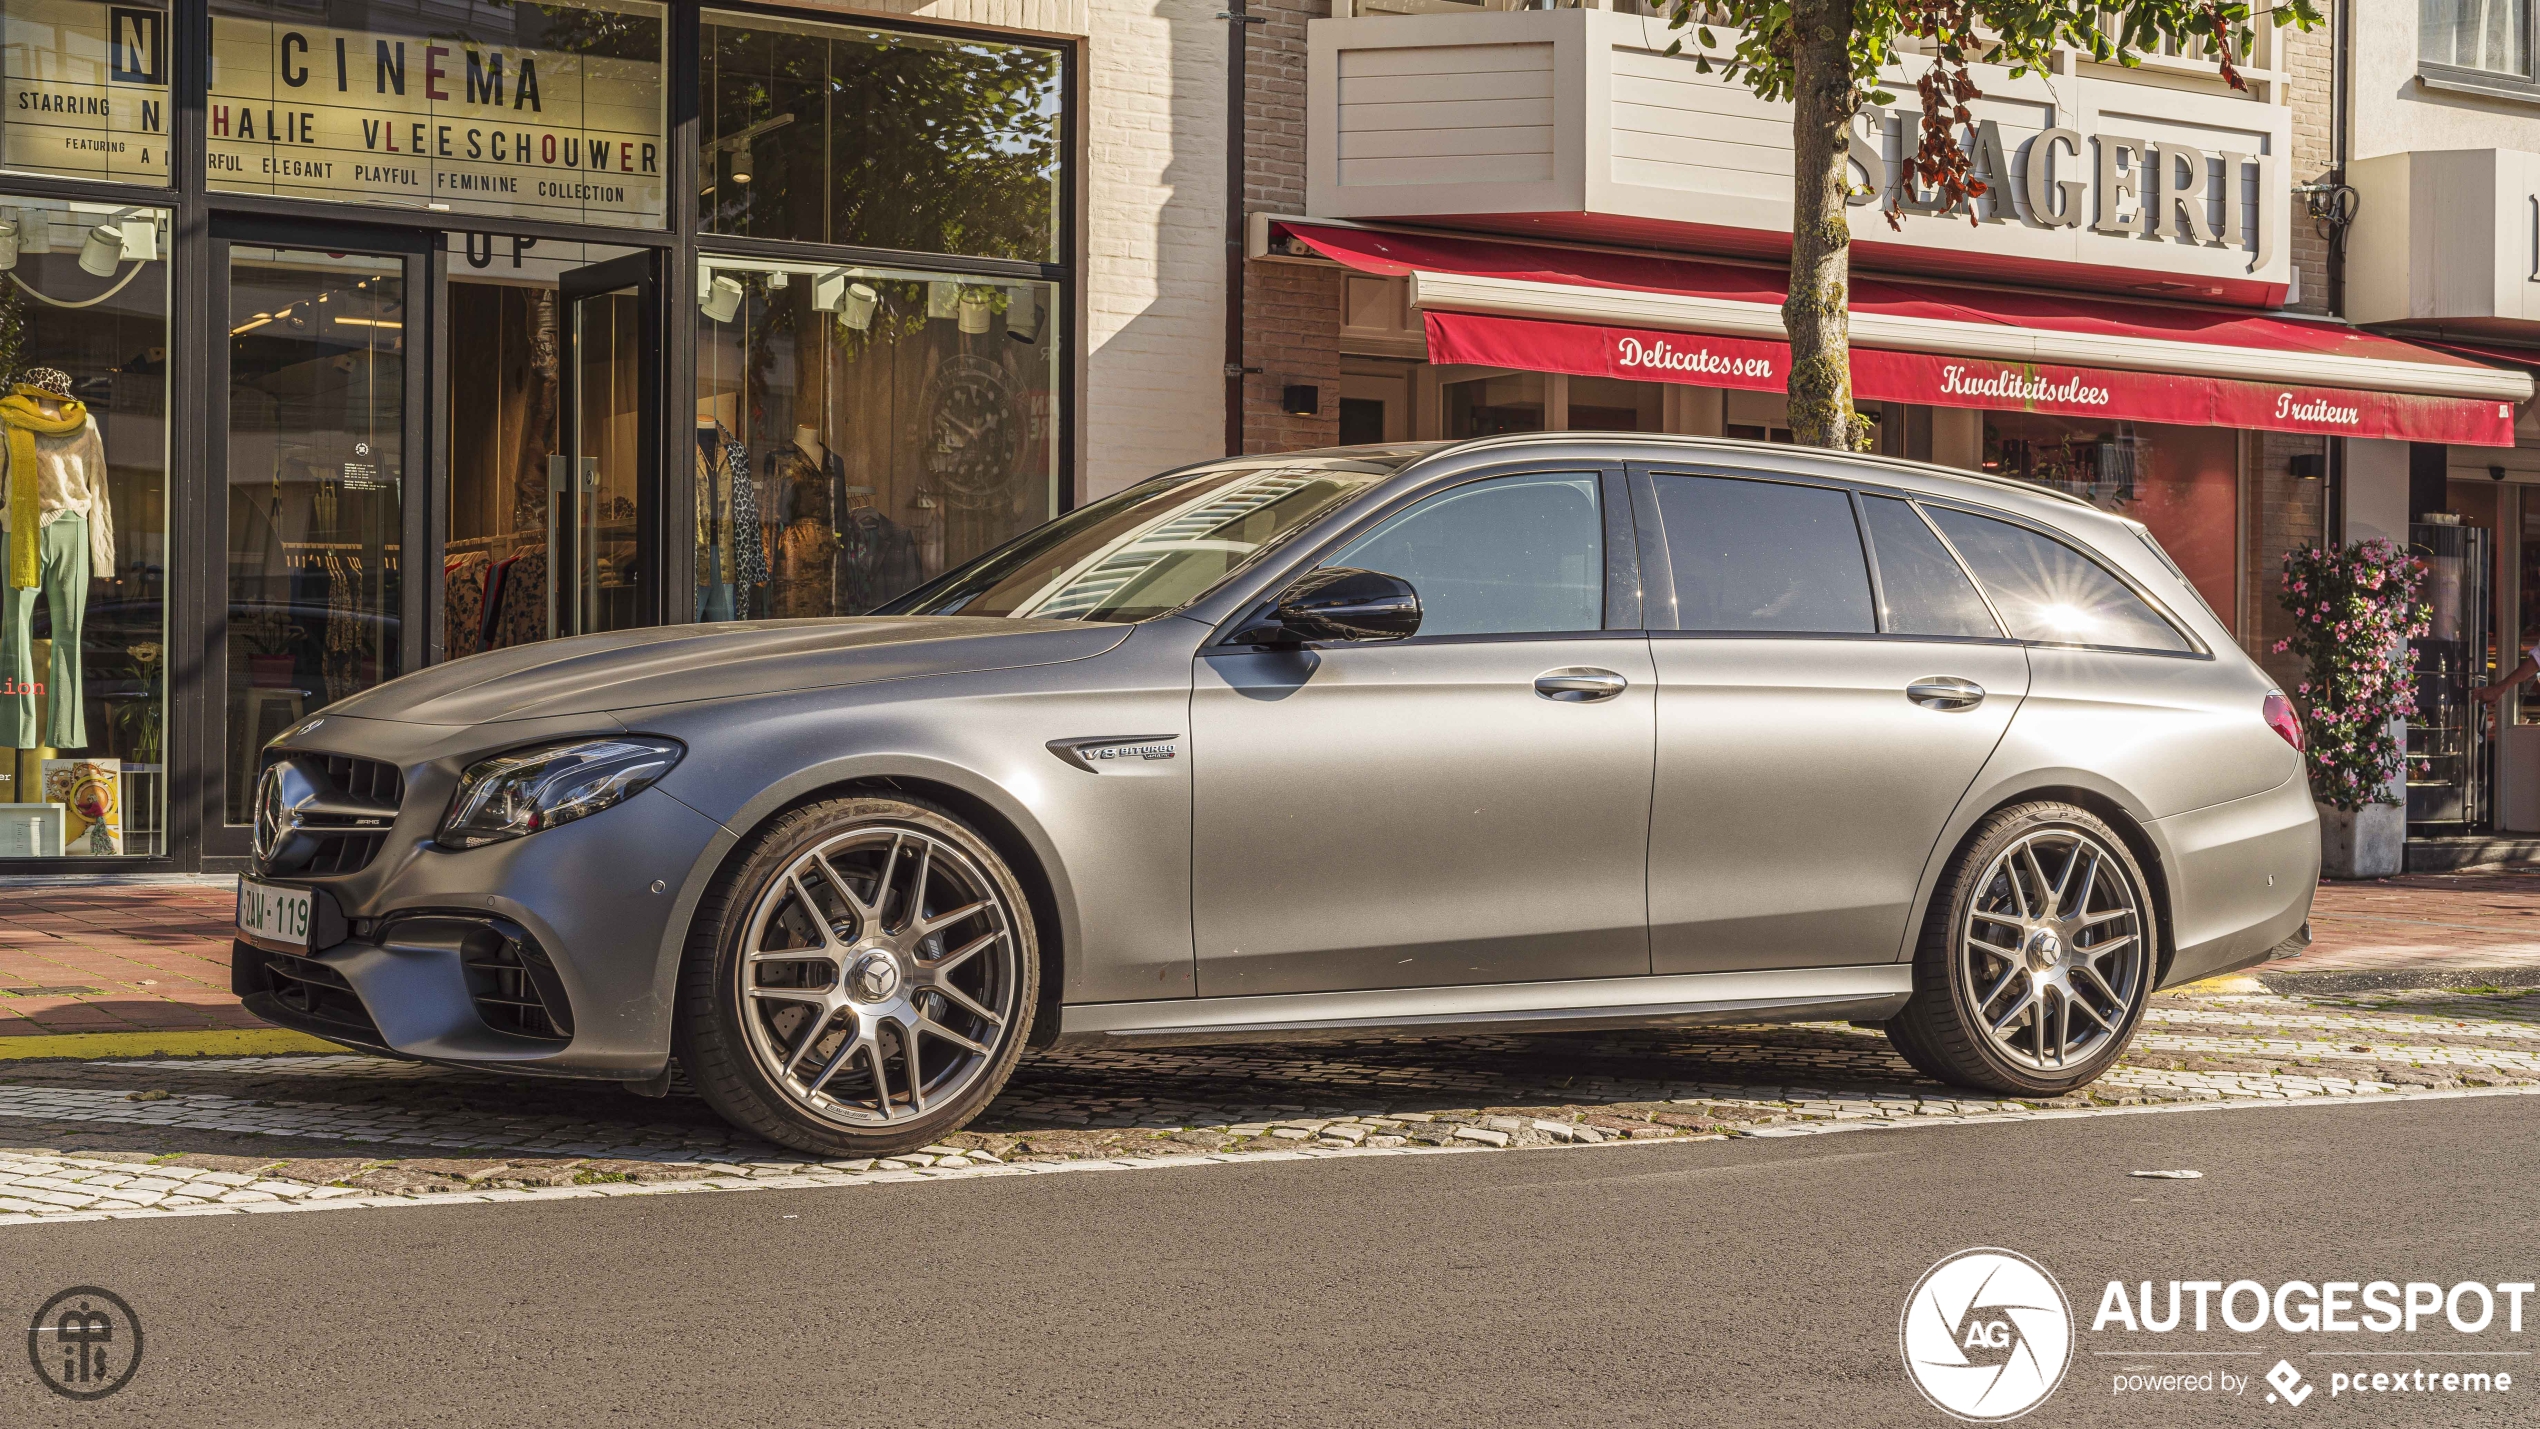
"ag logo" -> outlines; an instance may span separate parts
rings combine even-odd
[[[2060,1287],[2043,1267],[2016,1252],[1979,1247],[1948,1257],[1928,1270],[1910,1293],[1900,1324],[1901,1351],[1909,1378],[1934,1406],[1955,1417],[1975,1422],[2016,1419],[2044,1401],[2055,1389],[2071,1362],[2073,1318]]]

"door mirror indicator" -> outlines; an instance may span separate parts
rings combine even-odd
[[[1416,634],[1423,618],[1418,594],[1408,581],[1389,574],[1347,567],[1332,567],[1309,572],[1278,595],[1271,609],[1248,621],[1231,639],[1231,643],[1275,646],[1396,640]]]

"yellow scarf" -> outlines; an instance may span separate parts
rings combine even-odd
[[[8,552],[8,587],[31,590],[40,586],[40,537],[39,476],[35,446],[35,435],[61,436],[78,432],[88,419],[83,403],[55,397],[42,389],[21,382],[0,403],[0,425],[6,429],[9,531]],[[48,419],[37,406],[39,396],[56,402],[61,416]]]

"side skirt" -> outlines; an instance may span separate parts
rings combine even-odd
[[[1070,1005],[1063,1008],[1056,1046],[1178,1046],[1220,1043],[1348,1040],[1393,1034],[1512,1033],[1800,1021],[1881,1021],[1900,1009],[1912,991],[1912,965],[1902,963],[1830,968]]]

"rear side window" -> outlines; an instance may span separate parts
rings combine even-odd
[[[1602,624],[1604,559],[1599,477],[1593,472],[1528,475],[1490,479],[1450,489],[1402,512],[1321,564],[1380,571],[1409,581],[1420,597],[1423,614],[1419,635],[1534,634],[1596,630]]]
[[[1840,490],[1765,481],[1661,474],[1654,477],[1658,507],[1674,577],[1678,628],[1687,631],[1867,634],[1877,630],[1866,563],[1849,496]]]
[[[2002,634],[1973,583],[1947,548],[1906,501],[1868,495],[1862,502],[1879,575],[1885,631],[1898,635],[1998,637]]]
[[[2106,568],[2068,545],[2014,524],[1939,507],[1928,507],[1930,515],[1974,572],[2016,638],[2043,642],[2179,652],[2193,650],[2187,639]]]

